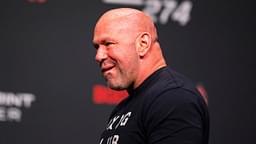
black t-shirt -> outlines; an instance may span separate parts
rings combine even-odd
[[[129,96],[119,104],[116,107],[111,114],[106,128],[102,134],[100,141],[100,144],[208,144],[209,128],[209,120],[207,107],[202,97],[191,82],[183,76],[174,71],[171,68],[165,67],[156,71],[149,77],[136,89],[132,91],[129,91]]]

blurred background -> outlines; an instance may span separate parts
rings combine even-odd
[[[254,144],[256,125],[256,105],[255,91],[256,87],[255,80],[255,70],[256,62],[254,57],[255,53],[255,17],[253,11],[253,2],[246,1],[174,0],[73,0],[2,0],[0,4],[0,138],[0,144],[86,144],[99,143],[100,135],[107,123],[108,115],[117,103],[126,96],[124,92],[117,92],[107,89],[98,66],[94,60],[95,50],[91,43],[94,25],[99,16],[108,9],[120,7],[130,7],[142,10],[148,14],[154,19],[159,31],[159,38],[168,64],[176,70],[194,80],[208,98],[210,115],[210,144]]]

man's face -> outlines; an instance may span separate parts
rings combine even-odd
[[[138,72],[138,64],[139,58],[136,52],[135,44],[136,34],[131,28],[125,24],[120,23],[116,21],[107,22],[101,21],[96,25],[94,33],[93,42],[96,49],[96,54],[95,59],[99,64],[103,75],[109,87],[116,90],[121,90],[126,89],[133,86],[134,82],[136,81],[136,77]]]

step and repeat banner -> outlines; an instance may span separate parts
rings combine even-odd
[[[115,105],[127,96],[125,91],[113,91],[106,87],[98,66],[94,60],[95,52],[91,41],[95,22],[103,12],[111,8],[128,7],[139,9],[150,15],[155,22],[159,32],[159,38],[168,64],[175,69],[195,81],[199,90],[208,100],[210,115],[210,144],[254,144],[256,114],[255,111],[256,99],[254,95],[255,86],[255,70],[256,62],[254,56],[255,41],[253,36],[255,24],[255,17],[253,11],[253,4],[249,2],[231,1],[187,0],[95,0],[91,1],[81,0],[2,0],[0,6],[0,134],[0,144],[92,144],[99,143],[99,137],[106,125],[108,116]]]

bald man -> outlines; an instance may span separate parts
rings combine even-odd
[[[138,10],[130,8],[119,8],[109,10],[102,15],[97,22],[94,30],[93,43],[96,50],[96,54],[95,58],[100,67],[102,74],[106,81],[108,86],[115,90],[127,90],[129,96],[119,104],[117,106],[110,115],[107,126],[101,136],[100,144],[207,144],[208,140],[209,124],[207,106],[192,82],[180,74],[171,69],[165,62],[158,39],[156,27],[150,18],[142,12]]]

